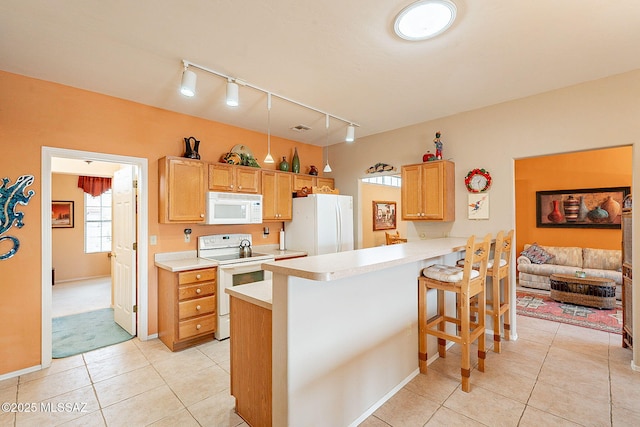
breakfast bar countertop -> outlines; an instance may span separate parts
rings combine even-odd
[[[225,292],[231,296],[272,311],[272,280],[265,280],[263,281],[255,282],[247,284],[235,286],[225,289]]]
[[[467,242],[467,238],[447,237],[370,248],[292,259],[261,264],[263,268],[274,273],[319,281],[330,281],[358,275],[440,256],[464,250]]]

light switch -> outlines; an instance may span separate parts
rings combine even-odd
[[[157,245],[157,236],[155,235],[150,235],[150,245]]]

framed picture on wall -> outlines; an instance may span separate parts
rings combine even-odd
[[[621,228],[621,216],[623,199],[630,193],[630,187],[611,187],[607,188],[599,188],[566,190],[540,191],[536,192],[536,226],[540,228]]]
[[[74,228],[74,201],[52,201],[51,218],[52,228]]]
[[[373,231],[381,230],[396,229],[396,202],[392,201],[373,201]]]

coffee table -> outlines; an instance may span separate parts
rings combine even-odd
[[[550,297],[557,301],[593,307],[603,309],[613,309],[616,305],[616,301],[615,297],[616,285],[614,280],[610,279],[595,277],[577,277],[573,275],[565,274],[553,274],[550,276],[551,292]]]

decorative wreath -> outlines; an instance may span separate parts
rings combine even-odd
[[[492,179],[489,171],[485,170],[484,168],[480,169],[476,168],[468,172],[465,178],[465,184],[469,192],[476,193],[487,191],[490,187],[492,183]],[[475,189],[471,187],[471,182],[474,176],[481,175],[486,179],[486,183],[484,187],[480,189]]]

